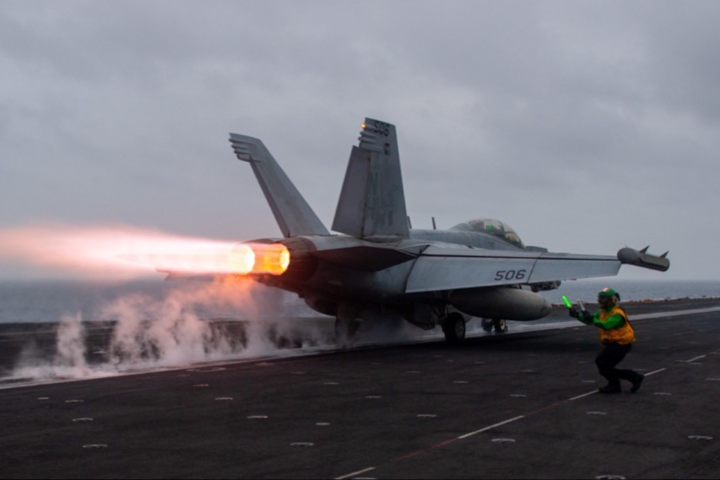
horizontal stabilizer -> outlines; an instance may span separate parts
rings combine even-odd
[[[329,232],[287,176],[268,150],[260,140],[252,137],[231,133],[230,141],[237,158],[250,164],[276,220],[285,238],[300,235],[329,235]]]
[[[354,247],[327,250],[323,250],[312,252],[312,256],[332,264],[348,268],[364,271],[378,271],[386,269],[417,258],[417,255],[393,248],[389,248],[378,246],[358,246]]]

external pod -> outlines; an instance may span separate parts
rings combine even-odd
[[[647,253],[649,246],[639,251],[628,247],[619,250],[617,256],[619,261],[624,264],[628,264],[636,266],[664,272],[668,270],[670,266],[670,262],[668,258],[666,258],[669,252],[667,252],[659,256]]]
[[[528,291],[516,288],[497,287],[499,288],[475,288],[452,291],[449,298],[450,303],[459,310],[474,317],[489,318],[499,318],[511,320],[529,321],[543,318],[551,312],[551,306],[543,297]]]

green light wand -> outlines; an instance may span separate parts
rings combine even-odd
[[[562,298],[565,305],[568,309],[572,309],[573,306],[571,301],[566,297],[568,296],[563,295]],[[581,311],[582,311],[586,310],[582,302],[578,301],[578,305]]]

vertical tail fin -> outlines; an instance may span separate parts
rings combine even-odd
[[[298,235],[329,235],[329,232],[260,140],[252,137],[230,133],[230,141],[234,151],[240,160],[250,163],[252,168],[284,237],[290,237]]]
[[[332,228],[333,230],[360,238],[376,235],[393,235],[407,238],[409,234],[396,131],[395,126],[382,121],[366,118],[362,128],[359,146],[353,146],[350,157]]]

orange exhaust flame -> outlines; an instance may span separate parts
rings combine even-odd
[[[125,254],[118,257],[124,260],[153,267],[158,271],[168,273],[172,272],[194,274],[262,274],[281,275],[287,270],[290,260],[290,253],[283,244],[251,244],[234,245],[229,251],[223,252],[162,254]]]
[[[280,275],[286,271],[291,257],[283,244],[242,244],[197,238],[184,237],[154,230],[123,226],[75,227],[59,224],[45,225],[0,229],[0,261],[8,261],[12,264],[37,266],[67,273],[94,276],[127,278],[147,274],[154,271],[193,273],[236,274],[267,274]]]
[[[290,263],[290,253],[284,245],[278,243],[269,245],[261,245],[253,244],[252,249],[255,254],[255,263],[252,269],[252,273],[265,273],[275,275],[281,275],[286,271]]]

